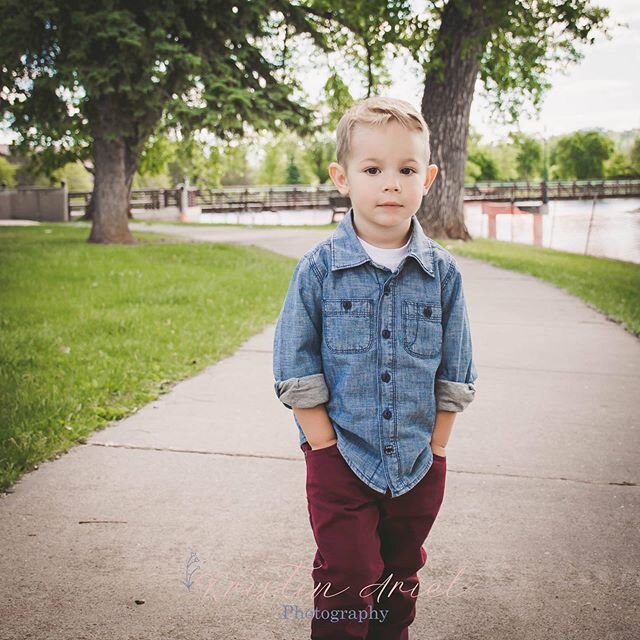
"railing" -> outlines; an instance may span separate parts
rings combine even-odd
[[[546,186],[548,199],[581,199],[631,197],[640,197],[640,180],[633,179],[629,180],[592,180],[570,181],[547,181]],[[507,201],[542,199],[545,183],[520,181],[521,182],[481,182],[470,185],[465,185],[465,200],[471,201],[478,200]]]
[[[289,209],[300,209],[335,208],[331,199],[341,197],[332,185],[254,185],[250,186],[232,186],[216,188],[190,188],[188,194],[189,206],[199,206],[203,212],[251,211],[256,212]],[[581,199],[631,197],[640,197],[640,180],[623,180],[548,181],[546,185],[548,199]],[[464,197],[466,201],[477,201],[512,202],[526,200],[539,200],[543,198],[544,182],[480,182],[464,186]],[[131,208],[156,209],[172,206],[179,206],[181,189],[132,189]],[[69,213],[84,210],[89,200],[90,192],[70,192],[68,202]]]
[[[268,185],[262,186],[228,187],[213,189],[202,188],[195,191],[195,204],[201,206],[203,212],[248,211],[272,211],[284,209],[311,208],[326,208],[330,206],[329,197],[337,194],[333,185]]]
[[[154,209],[159,209],[163,207],[175,206],[179,206],[180,190],[176,189],[132,189],[130,203],[131,208]],[[79,212],[84,213],[90,199],[91,191],[75,191],[68,193],[68,209],[70,217],[75,212]]]

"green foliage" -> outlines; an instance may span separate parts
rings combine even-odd
[[[69,191],[91,191],[93,187],[93,178],[90,172],[84,166],[80,161],[68,163],[53,172],[51,184],[57,186],[64,181]]]
[[[206,139],[200,139],[194,135],[180,140],[170,139],[167,134],[159,133],[149,138],[142,154],[136,185],[171,187],[183,182],[184,178],[188,177],[191,183],[199,186],[211,188],[227,184],[251,184],[253,179],[250,174],[247,159],[251,144],[248,139],[242,142],[218,140],[211,136]],[[149,180],[156,176],[159,180]]]
[[[311,6],[332,12],[340,25],[346,27],[351,33],[341,31],[332,39],[373,87],[367,94],[375,93],[375,69],[385,50],[407,51],[426,73],[440,73],[443,80],[447,66],[461,61],[473,51],[480,51],[480,77],[486,97],[500,119],[514,121],[528,108],[538,109],[543,95],[549,87],[548,75],[551,71],[560,70],[582,59],[581,45],[593,43],[599,34],[608,38],[611,25],[609,9],[592,5],[591,0],[490,0],[480,3],[475,0],[439,0],[417,10],[413,2],[363,0],[347,3],[337,0],[315,0]],[[469,26],[461,42],[442,41],[440,31],[444,11],[452,6]],[[348,93],[337,74],[329,80],[327,90],[334,95],[338,104],[346,102],[340,98]]]
[[[156,130],[147,140],[142,150],[137,171],[132,182],[134,188],[169,188],[175,186],[169,172],[169,163],[174,159],[176,154],[175,144],[163,131],[160,125]]]
[[[335,131],[339,121],[346,110],[352,106],[355,101],[350,92],[348,87],[338,72],[333,69],[324,85],[324,98],[329,110],[328,116],[325,121],[326,127],[331,131]]]
[[[597,131],[580,131],[569,135],[561,137],[556,143],[551,155],[551,160],[555,168],[555,175],[562,179],[604,179],[604,164],[614,150],[614,144],[608,137]]]
[[[347,2],[340,0],[307,0],[305,4],[321,26],[331,33],[328,42],[330,47],[342,55],[348,52],[350,64],[363,79],[365,96],[377,95],[382,93],[391,86],[391,79],[387,67],[387,53],[391,51],[397,52],[401,46],[408,33],[412,31],[416,16],[410,0],[351,0]],[[343,111],[340,106],[349,106],[349,91],[340,78],[338,72],[334,70],[325,88],[326,93],[331,96],[329,103],[332,112],[328,126],[334,128],[335,116]]]
[[[478,24],[483,20],[494,23],[483,49],[480,76],[484,87],[485,95],[497,116],[504,120],[515,122],[528,105],[538,111],[543,94],[550,86],[548,75],[552,69],[563,69],[583,58],[580,44],[593,44],[599,31],[609,38],[609,9],[592,5],[590,0],[492,0],[482,3],[482,12],[478,16]],[[462,4],[470,8],[474,6],[473,0],[462,0]]]
[[[173,143],[174,154],[167,166],[174,185],[182,182],[187,176],[190,183],[205,187],[220,186],[222,171],[220,152],[216,146],[207,146],[193,137],[188,138]]]
[[[314,172],[306,145],[307,139],[302,139],[292,132],[283,132],[264,146],[265,155],[256,172],[256,181],[260,184],[270,185],[287,184],[312,184],[317,182],[318,178]],[[298,182],[290,182],[291,178]],[[297,170],[298,176],[294,175]]]
[[[471,164],[470,173],[474,175],[475,180],[480,181],[489,181],[499,179],[498,170],[497,166],[494,160],[488,152],[480,148],[476,148],[469,151],[468,156],[468,162]]]
[[[140,176],[157,176],[168,173],[168,163],[174,159],[176,155],[176,146],[159,127],[157,131],[148,138],[142,150],[138,167],[138,172]]]
[[[286,174],[286,167],[284,163],[284,158],[277,144],[270,143],[265,146],[263,160],[257,171],[257,179],[258,183],[266,185],[286,184],[285,172]]]
[[[516,161],[519,179],[529,180],[535,177],[540,177],[542,172],[542,159],[543,154],[542,145],[535,138],[519,133],[515,133],[510,136],[516,149]]]
[[[137,173],[134,176],[132,187],[135,189],[169,189],[175,186],[172,179],[168,173],[163,173],[152,175],[147,174],[143,176]]]
[[[16,185],[15,174],[17,170],[16,166],[3,157],[0,157],[0,183],[5,183],[8,187],[12,187]]]
[[[484,181],[504,179],[500,173],[494,150],[490,145],[482,145],[480,141],[480,135],[472,129],[469,134],[467,157],[465,168],[465,183],[472,183],[478,181]]]
[[[4,182],[9,186],[37,186],[44,187],[59,186],[63,180],[70,191],[91,191],[93,184],[93,178],[91,174],[80,161],[69,162],[61,167],[46,172],[30,173],[35,170],[34,165],[16,155],[17,163],[9,162],[4,158],[0,157],[0,182]]]
[[[464,177],[465,184],[474,183],[478,181],[481,173],[481,169],[478,165],[474,163],[467,157],[467,160],[465,166],[465,179]]]
[[[329,164],[335,160],[336,149],[334,140],[326,137],[322,137],[316,136],[304,139],[305,149],[304,153],[306,161],[309,166],[313,171],[319,183],[322,184],[328,183],[330,179],[328,171]]]
[[[630,162],[633,169],[636,174],[640,174],[640,136],[635,138],[632,146],[630,154]]]
[[[635,145],[629,153],[625,152],[623,143],[628,136],[619,139],[617,149],[613,151],[616,145],[607,134],[596,132],[576,132],[569,135],[553,138],[546,143],[551,146],[551,179],[589,179],[607,178],[616,179],[633,178],[640,175],[640,163],[633,167],[633,149],[640,155],[640,137],[636,138]],[[472,129],[469,135],[468,156],[465,174],[465,182],[470,183],[477,181],[493,179],[503,181],[530,180],[541,180],[543,169],[543,144],[535,138],[521,133],[512,133],[507,141],[489,144],[481,144],[479,134]],[[579,178],[573,165],[574,161],[582,166]],[[602,174],[600,170],[600,164],[595,162],[593,158],[602,158]],[[484,177],[495,174],[494,178]]]
[[[245,143],[241,142],[235,145],[228,144],[219,148],[211,147],[210,153],[218,158],[218,164],[221,175],[219,184],[231,185],[246,184],[253,184],[253,177],[249,171],[248,160],[249,146]],[[212,182],[206,186],[215,186]]]
[[[0,115],[18,136],[22,150],[31,151],[38,171],[50,171],[77,159],[88,160],[92,153],[91,142],[97,135],[126,141],[130,165],[135,165],[148,137],[153,134],[162,118],[169,129],[180,130],[184,138],[203,127],[224,141],[242,135],[248,122],[258,130],[285,124],[308,134],[315,130],[312,112],[290,94],[299,88],[296,82],[280,83],[277,65],[267,60],[259,48],[265,40],[275,35],[281,23],[292,24],[295,32],[311,34],[316,44],[324,48],[325,40],[302,7],[279,0],[238,0],[233,3],[221,3],[216,0],[158,0],[151,11],[145,3],[69,0],[63,4],[54,0],[4,0],[0,25]],[[268,19],[274,9],[281,13],[279,25]],[[142,172],[156,171],[148,166]]]
[[[627,179],[635,177],[640,174],[633,167],[628,156],[617,150],[605,163],[605,177],[611,179]]]
[[[306,0],[304,4],[264,0],[242,0],[226,4],[211,0],[160,0],[151,12],[146,5],[101,0],[89,4],[74,0],[61,4],[52,0],[4,0],[4,18],[0,23],[0,112],[19,135],[25,148],[40,151],[32,156],[39,170],[48,172],[78,158],[86,161],[91,155],[91,142],[98,129],[106,129],[109,136],[124,136],[135,160],[142,154],[138,179],[155,176],[181,180],[184,173],[212,185],[225,182],[224,174],[250,181],[243,158],[231,157],[226,168],[224,143],[247,133],[247,125],[259,131],[289,128],[306,135],[318,130],[319,119],[332,131],[345,109],[353,103],[352,90],[342,79],[341,70],[333,68],[324,89],[328,113],[316,114],[301,104],[302,87],[290,77],[289,66],[296,36],[308,34],[321,51],[340,51],[364,79],[366,94],[383,93],[390,80],[386,71],[387,54],[407,49],[427,73],[448,63],[435,50],[444,2],[440,0],[419,13],[409,0],[357,0],[347,3],[336,0]],[[514,118],[529,103],[536,107],[548,85],[547,72],[580,59],[579,45],[592,43],[597,33],[608,33],[608,11],[583,0],[488,0],[478,12],[475,0],[455,0],[460,13],[477,27],[462,43],[461,55],[473,50],[478,37],[482,50],[481,79],[493,106]],[[496,147],[490,152],[470,152],[468,176],[484,179],[493,174],[503,179],[528,176],[537,172],[534,148],[524,148],[515,162]],[[294,159],[302,179],[326,181],[325,151],[313,147]],[[171,131],[184,141],[203,128],[222,142],[213,151],[206,145],[176,151],[159,133]],[[286,162],[281,166],[275,150],[267,150],[261,171],[269,183],[286,182]]]
[[[515,181],[523,178],[519,173],[517,165],[517,148],[512,144],[506,141],[494,143],[490,146],[492,156],[496,164],[498,171],[499,180],[504,181]]]
[[[297,166],[293,157],[289,157],[289,161],[287,167],[287,184],[300,184],[300,172]]]

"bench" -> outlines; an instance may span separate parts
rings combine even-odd
[[[202,212],[218,212],[216,213],[231,211],[235,212],[252,211],[262,212],[264,209],[264,201],[260,200],[227,200],[227,201],[216,203],[202,203]]]
[[[331,223],[338,221],[345,215],[351,206],[351,202],[349,196],[329,196],[329,204],[332,210],[332,214]],[[336,216],[340,216],[340,217],[336,219]]]

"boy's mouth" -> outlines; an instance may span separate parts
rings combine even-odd
[[[398,207],[403,206],[399,203],[395,202],[384,202],[379,205],[379,206],[390,207]]]

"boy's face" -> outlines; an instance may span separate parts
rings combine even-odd
[[[405,239],[406,233],[410,227],[410,219],[417,211],[423,198],[437,174],[437,166],[426,164],[424,137],[420,132],[410,131],[394,120],[384,125],[373,127],[357,124],[352,131],[352,146],[346,168],[334,162],[329,165],[329,175],[341,195],[350,195],[354,213],[354,218],[359,235],[365,240],[379,241],[383,238]]]

